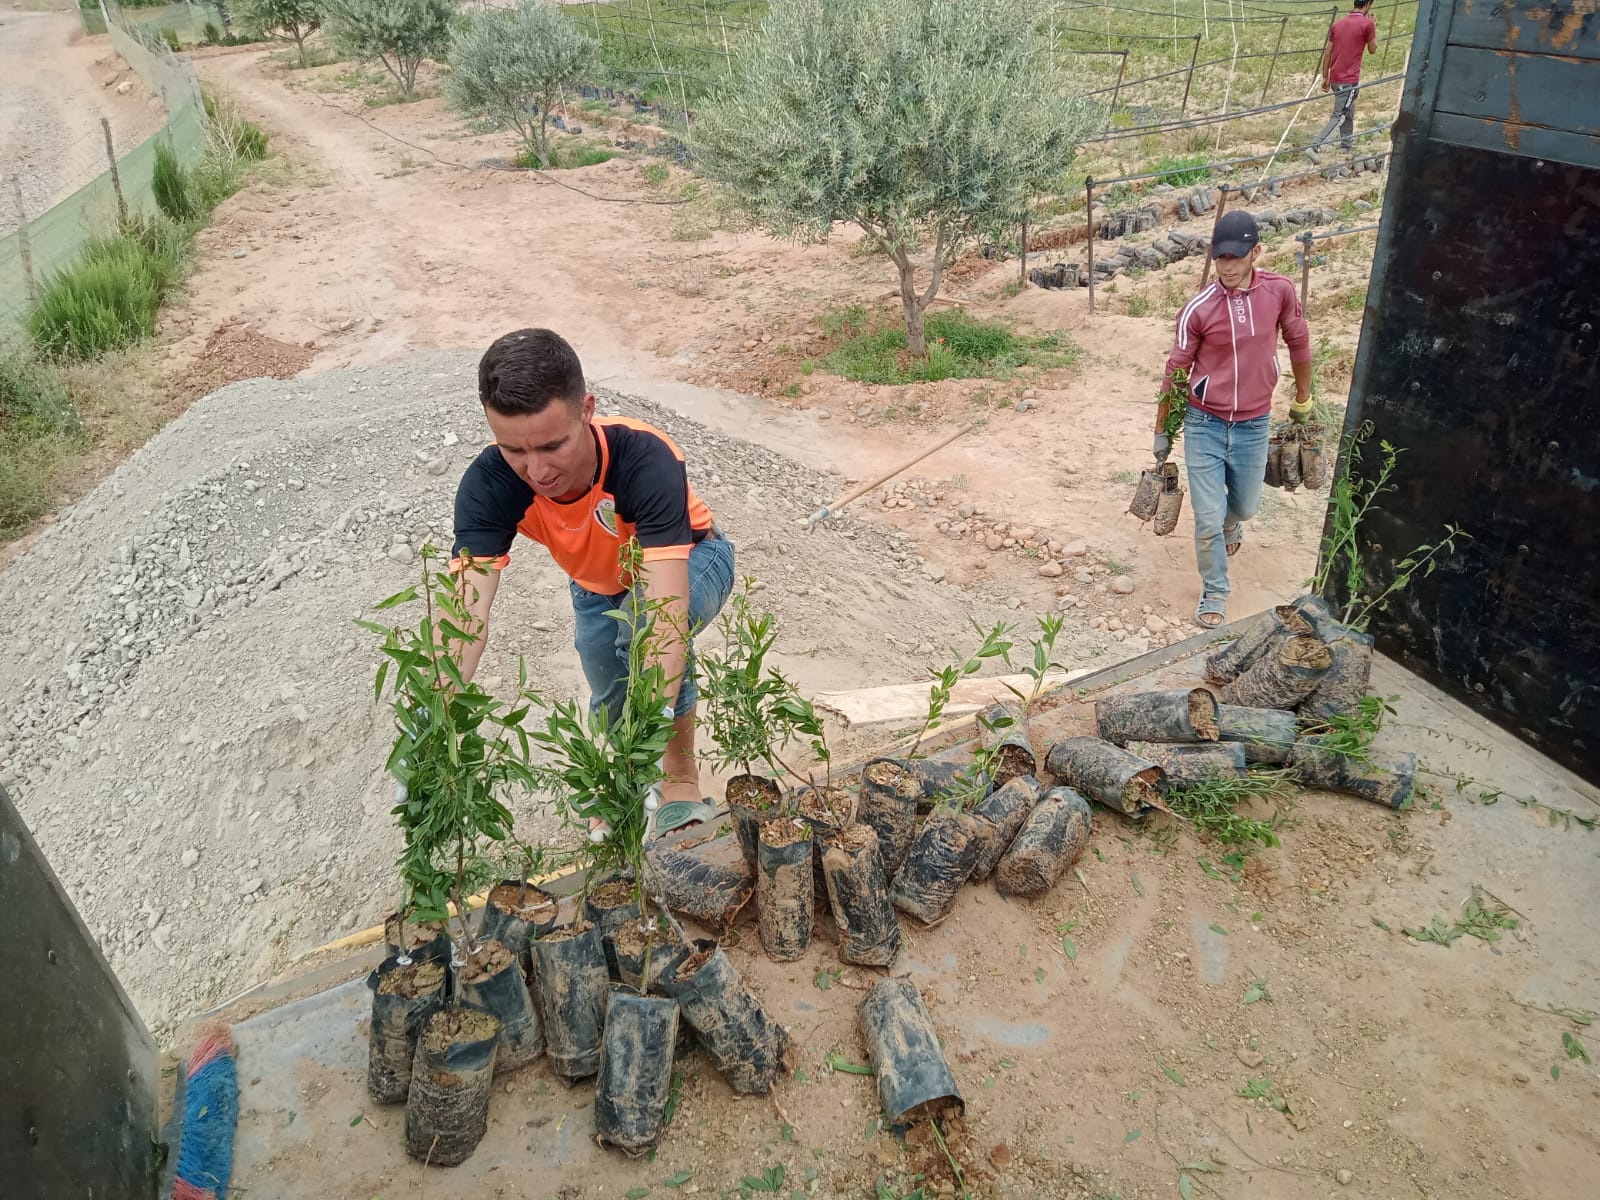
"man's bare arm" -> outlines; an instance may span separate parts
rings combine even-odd
[[[657,618],[657,660],[663,669],[666,703],[675,704],[681,687],[687,655],[689,576],[687,558],[675,558],[646,562],[641,569],[646,601],[661,602],[663,606]]]
[[[460,653],[460,667],[464,679],[469,682],[473,679],[486,646],[489,632],[489,614],[499,583],[500,571],[492,568],[481,570],[465,570],[464,577],[468,609],[474,619],[472,629],[477,635],[476,640],[462,645]]]

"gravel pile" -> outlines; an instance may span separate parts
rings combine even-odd
[[[148,1023],[159,1033],[337,935],[375,923],[396,900],[390,784],[381,773],[392,735],[387,711],[371,700],[376,643],[352,621],[417,577],[422,544],[448,545],[456,481],[487,436],[475,397],[473,355],[431,354],[294,381],[254,380],[228,387],[193,405],[0,573],[8,636],[0,645],[0,775]],[[694,482],[738,546],[740,574],[757,576],[781,623],[785,666],[808,691],[917,679],[946,646],[971,643],[970,620],[1017,619],[1001,598],[980,599],[928,579],[910,541],[847,515],[807,537],[793,523],[839,491],[841,483],[760,446],[727,437],[637,398],[604,395],[600,407],[662,425],[685,449]],[[534,686],[557,697],[583,694],[564,578],[538,546],[522,544],[501,588],[481,677],[490,689],[514,687],[517,655],[525,656]],[[554,823],[531,797],[514,805],[524,833],[552,834]],[[1067,652],[1080,663],[1112,648],[1104,633],[1083,630]]]

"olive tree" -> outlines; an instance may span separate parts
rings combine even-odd
[[[917,357],[927,354],[922,314],[938,292],[943,274],[976,235],[1016,225],[1031,194],[1059,180],[1099,117],[1096,107],[1074,95],[1044,31],[1052,5],[1034,0],[774,0],[768,17],[735,62],[732,84],[705,106],[692,131],[698,162],[705,174],[725,184],[753,224],[775,236],[806,242],[825,241],[836,222],[856,224],[897,267],[909,348]],[[927,284],[916,286],[919,265]]]
[[[442,57],[448,45],[450,24],[455,12],[452,0],[323,0],[325,27],[338,50],[356,57],[380,60],[394,78],[403,96],[410,97],[414,93],[416,76],[422,60]]]
[[[450,72],[445,89],[452,103],[469,113],[488,117],[512,127],[541,166],[550,166],[547,117],[558,96],[594,70],[598,63],[598,43],[581,33],[561,9],[541,0],[523,0],[513,9],[487,9],[474,15],[457,30],[449,50]]]
[[[323,0],[240,0],[239,8],[241,15],[249,27],[258,28],[265,34],[286,36],[296,44],[302,68],[308,64],[304,40],[320,28],[323,14]]]

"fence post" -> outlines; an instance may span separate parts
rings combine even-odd
[[[1211,242],[1215,239],[1216,228],[1226,208],[1230,185],[1224,183],[1219,187],[1220,195],[1214,220]],[[1209,278],[1212,262],[1212,249],[1209,241],[1206,250],[1202,275],[1199,286],[1203,290]]]
[[[1187,103],[1190,96],[1193,75],[1195,70],[1201,38],[1201,34],[1195,34],[1191,59],[1186,78],[1185,89],[1179,115],[1186,115]]]
[[[1392,39],[1395,20],[1399,5],[1399,0],[1391,4],[1390,17],[1385,35],[1384,45],[1378,74],[1381,76],[1385,73],[1390,44]]]
[[[1094,250],[1095,230],[1093,211],[1093,194],[1095,183],[1093,177],[1086,177],[1086,212],[1087,234],[1089,309],[1091,314],[1095,312]]]
[[[1028,230],[1027,211],[1026,205],[1021,215],[1020,228],[1020,250],[1019,283],[1025,288],[1027,281]]]
[[[27,298],[30,306],[37,303],[37,288],[34,274],[29,233],[28,219],[22,195],[20,176],[12,175],[13,193],[18,223],[17,233],[20,256],[23,268]]]
[[[127,209],[121,185],[111,130],[108,119],[101,117],[100,122],[103,131],[110,176],[116,199],[119,223],[127,220]]]
[[[1297,237],[1302,243],[1302,275],[1300,291],[1300,304],[1303,311],[1307,303],[1308,298],[1311,250],[1314,238],[1312,231],[1305,231]]]
[[[1267,96],[1273,77],[1286,30],[1288,16],[1283,18],[1269,65],[1269,68],[1258,105],[1259,106],[1265,105]]]
[[[1112,124],[1116,107],[1125,73],[1129,52],[1125,48],[1121,54],[1118,77],[1114,87],[1113,94],[1108,110],[1108,116],[1105,131],[1109,135]]]

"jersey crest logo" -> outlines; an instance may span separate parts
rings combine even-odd
[[[595,520],[613,537],[619,537],[614,498],[606,497],[599,502],[594,511]]]

